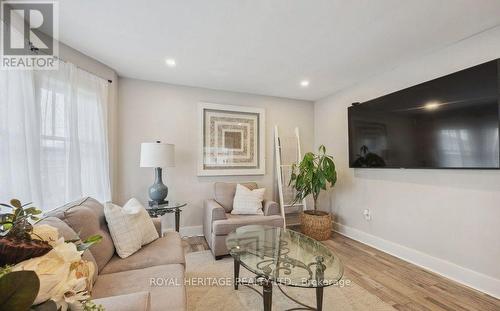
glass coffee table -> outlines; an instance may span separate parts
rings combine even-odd
[[[343,277],[343,266],[338,256],[321,243],[293,230],[263,226],[243,226],[227,236],[226,243],[230,253],[234,260],[234,287],[236,291],[239,284],[246,285],[263,296],[264,311],[270,311],[272,303],[272,292],[273,284],[277,285],[278,289],[288,298],[301,306],[290,310],[322,310],[323,298],[323,288],[337,283]],[[281,285],[315,289],[316,293],[316,308],[309,306],[291,297],[282,289]],[[251,282],[239,280],[240,265],[256,275],[255,279]],[[263,289],[262,294],[250,285],[255,284],[261,285]]]

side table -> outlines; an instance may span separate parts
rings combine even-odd
[[[186,206],[188,204],[185,202],[180,202],[182,203],[174,202],[167,202],[169,203],[158,205],[154,205],[150,207],[147,207],[146,209],[151,217],[159,217],[164,215],[168,213],[175,213],[175,229],[178,233],[179,232],[181,208]]]

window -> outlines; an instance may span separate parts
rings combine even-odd
[[[65,119],[64,94],[59,93],[44,89],[39,89],[41,100],[39,103],[41,111],[41,162],[45,164],[41,166],[41,175],[42,189],[46,194],[46,200],[49,202],[57,202],[57,189],[64,189],[65,175],[65,151],[67,135],[65,132]]]
[[[0,129],[0,186],[5,186],[6,191],[0,194],[1,201],[6,201],[13,197],[18,198],[25,202],[33,202],[45,210],[51,209],[84,196],[92,196],[101,201],[110,200],[110,189],[107,141],[107,118],[106,114],[108,82],[70,64],[61,63],[58,71],[16,72],[5,72],[0,74],[0,108],[2,125]]]

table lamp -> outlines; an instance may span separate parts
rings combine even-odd
[[[175,166],[175,145],[164,143],[157,141],[153,143],[141,143],[141,152],[140,167],[150,167],[155,168],[155,179],[154,184],[150,186],[148,191],[150,199],[149,206],[159,205],[169,203],[165,200],[168,194],[168,187],[162,183],[162,168]]]

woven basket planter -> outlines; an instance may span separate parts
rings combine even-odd
[[[331,214],[321,211],[305,211],[300,214],[301,232],[306,235],[316,240],[321,241],[327,240],[331,237],[332,225],[332,218]]]

